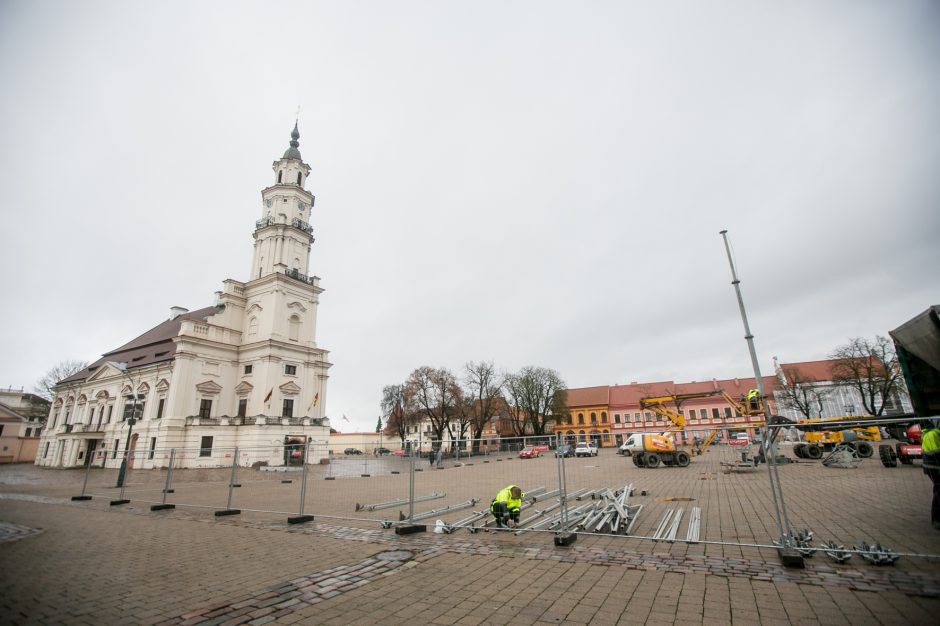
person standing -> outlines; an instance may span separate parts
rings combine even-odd
[[[521,505],[524,494],[519,486],[509,485],[499,491],[491,503],[490,507],[490,511],[493,515],[498,528],[505,528],[503,527],[515,528],[519,524],[521,509]]]
[[[442,468],[443,466],[443,451],[442,447],[439,447],[436,454],[436,464],[437,468]]]
[[[921,443],[923,459],[923,471],[931,478],[933,486],[933,496],[931,510],[931,519],[934,529],[940,529],[940,430],[929,422],[924,422],[922,426]]]

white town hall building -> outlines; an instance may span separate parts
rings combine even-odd
[[[220,456],[211,451],[239,447],[239,465],[296,463],[285,451],[305,442],[328,442],[330,426],[323,413],[327,394],[328,352],[316,346],[317,308],[321,291],[318,277],[308,275],[313,230],[309,223],[315,197],[304,188],[311,168],[303,162],[299,150],[299,133],[295,123],[288,150],[273,164],[274,183],[261,191],[261,218],[254,225],[254,253],[248,282],[225,279],[214,306],[192,311],[173,306],[170,318],[122,346],[108,352],[85,369],[58,383],[35,463],[47,467],[120,466],[126,449],[134,467],[165,467],[170,448],[196,450],[199,454],[182,454],[175,467],[202,467],[217,464]],[[311,455],[326,454],[326,445],[310,446]]]

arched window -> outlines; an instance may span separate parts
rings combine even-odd
[[[591,422],[592,423],[597,423],[597,416],[595,412],[591,412],[590,416]]]
[[[579,413],[578,416],[578,423],[579,425],[583,425],[584,423],[584,417],[583,413]]]
[[[256,335],[258,330],[258,321],[256,317],[252,317],[249,321],[248,333],[249,337]]]
[[[297,185],[301,185],[302,179],[302,175],[303,174],[299,173],[297,175]]]
[[[280,171],[278,173],[277,183],[282,183],[282,179],[283,173],[284,172]]]
[[[603,423],[607,423],[608,418],[606,412],[601,412],[601,422]]]
[[[300,325],[301,324],[300,319],[297,315],[292,315],[289,319],[289,339],[294,341],[298,341],[299,337]]]

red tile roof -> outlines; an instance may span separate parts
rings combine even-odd
[[[567,395],[566,406],[571,407],[584,406],[607,405],[609,396],[609,386],[601,386],[570,389],[567,390]]]

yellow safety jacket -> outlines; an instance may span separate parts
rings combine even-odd
[[[923,463],[923,469],[925,473],[929,473],[929,470],[940,470],[940,431],[936,428],[930,428],[921,434],[922,439],[921,444]]]
[[[747,394],[746,398],[749,403],[752,399],[756,399],[760,397],[760,394],[758,389],[751,389]]]
[[[511,490],[515,485],[509,485],[498,492],[496,496],[489,507],[492,513],[493,507],[497,502],[505,502],[507,506],[507,510],[511,513],[520,511],[522,500],[525,496],[525,494],[521,492],[519,499],[513,499],[511,495]]]

